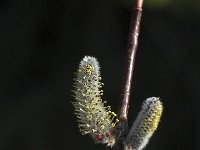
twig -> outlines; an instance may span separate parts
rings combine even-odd
[[[128,119],[127,121],[128,115],[129,102],[131,91],[132,78],[133,74],[135,61],[136,53],[138,45],[138,39],[140,27],[140,25],[142,13],[143,0],[135,0],[134,4],[134,8],[132,13],[131,18],[129,33],[128,41],[127,46],[127,54],[125,60],[125,65],[124,76],[122,86],[121,97],[120,101],[119,112],[118,111],[120,121],[117,127],[115,133],[116,131],[117,142],[113,148],[111,149],[114,150],[123,150],[123,141],[126,135],[127,125]]]
[[[122,86],[121,97],[120,101],[119,116],[120,120],[128,121],[127,120],[128,110],[129,106],[129,102],[131,90],[132,78],[134,69],[135,59],[137,49],[138,45],[138,38],[140,25],[142,13],[142,10],[143,0],[135,0],[134,7],[131,18],[129,34],[127,48],[127,54],[125,60],[125,65],[124,78]]]

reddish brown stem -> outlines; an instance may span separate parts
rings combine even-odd
[[[136,53],[138,45],[138,39],[140,27],[141,18],[142,14],[142,10],[143,0],[135,0],[134,4],[134,8],[132,13],[131,18],[129,33],[128,41],[127,46],[127,52],[125,60],[125,67],[123,81],[122,86],[121,97],[120,101],[119,112],[118,111],[120,121],[116,127],[114,132],[115,132],[116,139],[116,143],[113,148],[109,148],[109,149],[116,150],[124,150],[123,142],[124,142],[127,130],[127,119],[128,114],[129,102],[131,91],[131,87],[133,74],[135,62]]]
[[[136,53],[138,45],[138,38],[140,27],[141,18],[142,14],[142,10],[143,0],[135,0],[134,7],[131,18],[129,33],[128,41],[127,46],[127,54],[125,60],[125,66],[124,77],[122,87],[119,112],[119,116],[120,120],[127,121],[127,119],[130,97],[131,91],[131,87],[133,74],[135,63]]]

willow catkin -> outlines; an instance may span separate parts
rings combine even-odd
[[[105,142],[108,146],[112,146],[115,142],[115,138],[113,134],[112,135],[112,131],[115,126],[115,125],[119,120],[114,118],[118,115],[111,111],[111,107],[109,106],[105,106],[106,101],[103,101],[101,97],[103,94],[103,90],[101,90],[103,83],[99,80],[101,80],[99,63],[95,57],[87,56],[85,56],[81,61],[79,65],[78,72],[77,70],[76,74],[73,93],[74,93],[74,101],[72,102],[74,106],[75,110],[75,115],[77,116],[78,126],[82,135],[89,134],[93,139],[96,143],[101,143],[105,144]]]
[[[138,115],[136,120],[131,128],[125,141],[125,150],[142,150],[147,144],[152,135],[157,128],[163,111],[163,106],[161,101],[156,97],[152,97],[145,100],[142,106],[142,108]]]

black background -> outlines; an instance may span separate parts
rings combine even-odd
[[[73,100],[71,93],[74,74],[78,66],[79,61],[86,55],[96,56],[100,63],[104,85],[104,99],[108,100],[114,111],[117,109],[121,86],[123,65],[125,53],[131,10],[133,4],[132,0],[16,0],[5,0],[0,2],[0,150],[67,150],[92,149],[101,150],[105,149],[105,145],[95,145],[88,136],[81,136],[78,130],[73,108],[70,102]],[[142,20],[134,78],[129,116],[130,125],[137,115],[143,100],[148,97],[157,96],[161,98],[165,106],[163,117],[158,129],[145,150],[200,150],[199,132],[200,120],[199,116],[200,110],[199,93],[200,79],[200,48],[200,4],[198,0],[184,1],[178,0],[174,2],[165,0],[163,4],[155,0],[150,0],[145,4]]]

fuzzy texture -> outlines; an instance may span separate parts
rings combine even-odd
[[[147,144],[152,135],[157,128],[163,111],[163,106],[158,97],[152,97],[150,98],[146,99],[142,106],[142,108],[137,117],[137,118],[134,123],[130,130],[125,142],[125,150],[142,150]]]
[[[115,126],[115,125],[119,120],[114,118],[118,115],[111,111],[111,107],[109,106],[105,106],[106,101],[102,101],[101,97],[103,94],[103,90],[101,90],[103,83],[100,82],[101,79],[100,74],[100,69],[99,64],[96,58],[94,57],[89,56],[85,56],[80,63],[78,70],[76,73],[76,76],[74,84],[74,89],[73,91],[75,100],[72,102],[74,106],[75,110],[75,115],[77,116],[78,126],[82,135],[89,134],[93,139],[96,143],[107,143],[108,146],[112,146],[115,142],[115,138],[112,134],[112,131]]]

